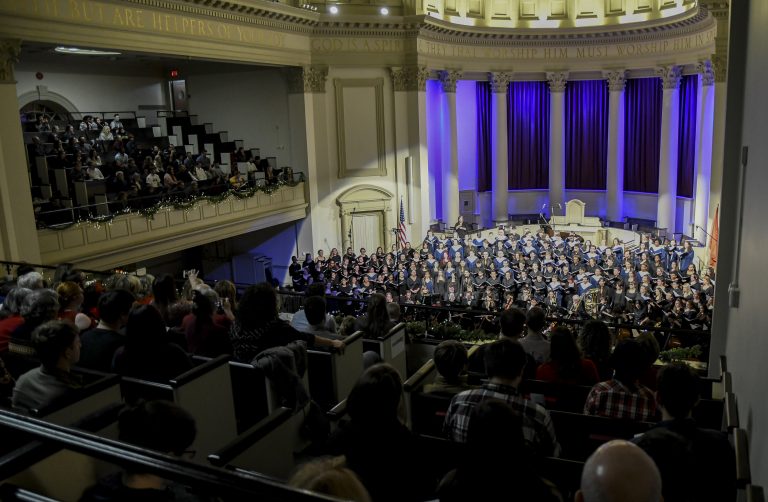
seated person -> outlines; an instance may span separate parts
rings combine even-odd
[[[307,463],[300,467],[288,483],[294,487],[355,502],[371,502],[370,496],[357,475],[346,466],[346,459],[342,456],[317,459]]]
[[[526,313],[520,309],[512,307],[504,310],[501,314],[499,320],[500,328],[499,339],[508,338],[512,340],[519,341],[526,327]],[[476,373],[485,374],[484,353],[487,345],[480,345],[469,359],[469,371]],[[531,363],[526,363],[526,367]]]
[[[56,320],[46,322],[35,329],[32,334],[32,340],[41,363],[41,366],[27,372],[20,376],[13,391],[12,404],[13,408],[28,412],[39,410],[49,405],[57,399],[72,392],[81,386],[78,378],[70,373],[71,368],[78,363],[80,352],[80,341],[77,328],[72,323]]]
[[[536,458],[526,447],[523,432],[523,421],[520,415],[514,411],[510,405],[500,400],[489,399],[477,405],[472,412],[467,437],[466,449],[459,467],[449,472],[443,479],[438,489],[440,502],[489,501],[500,500],[500,494],[509,493],[509,500],[545,502],[561,502],[562,498],[554,485],[540,476],[536,469]]]
[[[380,338],[386,335],[396,324],[390,320],[389,314],[387,307],[386,297],[378,292],[369,297],[368,308],[365,316],[357,319],[357,329],[366,332],[366,335],[371,338]]]
[[[659,371],[656,398],[658,407],[661,411],[662,420],[658,425],[634,440],[655,462],[661,474],[662,482],[662,492],[665,502],[679,502],[691,500],[716,500],[725,502],[736,500],[735,469],[735,456],[727,435],[719,431],[699,428],[691,414],[699,399],[700,378],[685,363],[671,363]]]
[[[451,439],[462,443],[466,441],[471,412],[475,406],[488,399],[499,399],[509,404],[522,418],[525,441],[539,456],[558,456],[560,447],[557,442],[553,423],[549,414],[543,407],[519,395],[518,389],[523,377],[523,371],[526,364],[526,354],[519,342],[506,339],[502,339],[487,345],[485,353],[485,366],[489,381],[479,389],[468,390],[455,395],[448,409],[444,424],[444,430]]]
[[[295,329],[301,332],[305,332],[309,327],[305,310],[296,311],[291,319],[291,326]],[[325,285],[321,283],[313,283],[306,288],[306,297],[317,296],[323,297],[325,294]],[[324,327],[328,332],[337,332],[336,323],[333,315],[326,313]],[[301,268],[296,261],[296,266],[298,267],[299,275]]]
[[[551,347],[549,360],[537,368],[536,379],[551,382],[576,385],[595,385],[599,380],[598,372],[593,362],[588,359],[583,358],[575,339],[568,328],[563,326],[558,326],[552,332],[550,336]]]
[[[194,418],[189,413],[172,402],[159,401],[142,402],[121,412],[118,423],[120,441],[180,458],[194,441],[197,432]],[[187,487],[165,480],[154,474],[137,470],[126,470],[108,476],[102,479],[95,485],[85,490],[79,501],[84,502],[123,501],[134,500],[167,501],[180,501],[191,502],[205,499],[198,497],[191,493]]]
[[[525,350],[535,361],[538,365],[542,364],[548,360],[550,351],[550,342],[546,339],[542,333],[546,324],[546,314],[544,310],[538,307],[534,307],[529,310],[526,315],[527,332],[524,338],[519,341]]]
[[[115,289],[102,294],[98,301],[98,307],[100,320],[96,327],[84,332],[81,337],[83,345],[80,361],[80,366],[102,372],[111,372],[112,364],[115,353],[125,342],[125,336],[121,331],[126,323],[135,298],[133,294],[126,290],[120,289]]]
[[[438,374],[435,378],[434,382],[424,386],[424,393],[455,394],[473,388],[467,382],[467,376],[466,372],[468,360],[468,352],[466,347],[460,342],[456,340],[445,340],[436,347],[434,353],[434,362]]]
[[[340,338],[335,331],[328,330],[326,312],[326,300],[321,296],[310,296],[306,301],[304,307],[304,312],[306,317],[307,325],[301,329],[296,328],[305,333],[308,333],[330,339],[338,339]]]
[[[639,379],[646,371],[647,362],[643,348],[634,340],[629,339],[621,342],[617,345],[611,357],[611,366],[615,369],[613,379],[596,384],[590,392],[587,398],[584,409],[585,414],[640,421],[654,420],[656,411],[655,399],[652,391],[639,383]]]
[[[622,440],[613,440],[599,447],[585,462],[581,478],[580,490],[576,493],[575,502],[660,502],[664,500],[661,493],[662,485],[661,477],[652,459],[639,448],[629,442]],[[716,500],[710,498],[704,500]]]

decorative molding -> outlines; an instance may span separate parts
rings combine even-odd
[[[656,68],[655,72],[657,76],[661,78],[663,87],[666,90],[679,88],[679,86],[682,74],[682,70],[681,66],[675,65],[665,66]]]
[[[549,84],[550,92],[564,92],[567,84],[568,76],[568,72],[547,72],[546,77]]]
[[[292,67],[288,67],[284,71],[286,77],[287,89],[289,94],[304,94],[304,88],[303,69]]]
[[[5,39],[0,41],[0,83],[15,83],[13,68],[14,64],[18,62],[21,48],[21,40],[17,39]]]
[[[457,81],[462,77],[462,72],[457,70],[440,70],[438,73],[439,79],[442,85],[442,91],[448,93],[455,93],[456,89]]]
[[[510,72],[506,72],[502,71],[500,72],[489,72],[488,76],[490,83],[491,91],[494,93],[507,93],[509,83],[513,80],[513,74]]]
[[[18,96],[19,108],[22,108],[28,104],[37,101],[51,101],[61,106],[70,113],[78,113],[79,111],[73,103],[65,97],[57,93],[50,91],[46,85],[37,85],[35,90],[26,92]]]
[[[726,82],[727,78],[727,57],[717,55],[711,58],[711,62],[715,77],[715,82]]]
[[[390,69],[393,83],[394,91],[426,91],[426,82],[429,76],[429,71],[423,66],[408,66],[404,67],[394,67]]]
[[[326,93],[326,83],[328,72],[328,68],[324,66],[305,66],[302,71],[303,88],[305,93]]]
[[[424,66],[419,66],[417,71],[416,80],[417,90],[421,92],[426,92],[426,83],[432,73]]]
[[[617,71],[609,71],[604,73],[604,77],[607,81],[609,90],[611,92],[620,92],[625,90],[626,80],[626,70],[619,70]]]
[[[353,244],[350,240],[353,214],[376,214],[381,218],[382,228],[382,240],[388,250],[392,243],[392,233],[387,230],[397,225],[392,209],[394,194],[378,186],[365,184],[353,186],[344,192],[336,199],[336,203],[339,207],[339,213],[341,222],[342,242],[344,250]]]
[[[337,140],[339,171],[338,176],[342,178],[354,176],[387,176],[384,125],[385,119],[384,115],[383,78],[367,79],[342,79],[334,78],[337,126]],[[376,126],[376,162],[378,167],[374,169],[361,169],[357,166],[347,166],[347,140],[345,130],[345,114],[344,89],[353,87],[372,88],[374,92],[374,98],[375,114],[374,119]]]
[[[714,85],[715,79],[715,72],[713,66],[712,61],[708,60],[704,60],[697,63],[696,68],[697,73],[701,74],[702,82],[702,86],[710,86]]]

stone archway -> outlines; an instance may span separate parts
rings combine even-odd
[[[60,106],[67,111],[70,115],[79,113],[79,111],[73,103],[65,97],[57,93],[51,91],[44,85],[38,85],[35,90],[26,92],[18,96],[19,105],[19,109],[21,109],[28,105],[37,101],[50,102]]]
[[[382,234],[382,241],[386,250],[390,249],[394,239],[392,230],[397,225],[392,210],[393,193],[377,186],[362,184],[348,189],[337,198],[336,202],[340,209],[343,251],[352,245],[353,218],[356,214],[378,216],[383,223]],[[367,247],[368,243],[362,246]],[[375,252],[373,248],[370,252]]]

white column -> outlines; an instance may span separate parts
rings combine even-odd
[[[605,75],[609,89],[609,107],[608,140],[606,189],[607,207],[606,218],[610,221],[623,221],[624,215],[623,205],[624,201],[625,114],[625,103],[624,98],[626,78],[624,70],[609,72]]]
[[[456,99],[456,85],[461,75],[461,71],[440,71],[440,79],[442,83],[444,114],[442,118],[443,122],[443,159],[441,172],[442,178],[442,219],[446,226],[452,226],[457,221],[459,214],[458,154]]]
[[[40,249],[34,216],[24,141],[18,114],[19,105],[13,71],[13,64],[17,62],[20,51],[20,40],[0,40],[0,260],[25,261],[32,263],[40,263]]]
[[[707,244],[707,237],[705,232],[709,232],[708,222],[709,208],[710,183],[712,170],[714,112],[715,97],[714,72],[710,61],[702,61],[697,66],[697,70],[700,74],[699,87],[700,120],[698,126],[697,137],[695,203],[694,220],[696,225],[694,235],[697,240],[703,244]]]
[[[549,206],[560,203],[565,207],[565,108],[564,98],[568,74],[564,72],[546,73],[550,88],[550,133],[549,156]]]
[[[511,74],[506,72],[488,73],[491,84],[492,116],[492,150],[491,154],[492,162],[492,196],[493,220],[495,224],[506,224],[508,220],[508,144],[507,95],[508,85],[511,80]]]
[[[660,144],[659,178],[657,212],[657,227],[666,229],[668,237],[675,233],[676,215],[677,189],[679,113],[679,86],[681,75],[681,68],[677,66],[668,66],[656,69],[657,75],[662,78],[663,90],[662,116]]]

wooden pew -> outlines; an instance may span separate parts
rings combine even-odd
[[[235,415],[238,435],[242,433],[269,415],[269,406],[267,400],[267,385],[266,378],[262,370],[250,364],[229,361]]]
[[[706,399],[701,399],[693,410],[693,417],[699,427],[717,430],[720,430],[723,422],[725,411],[725,404],[724,400]]]
[[[733,393],[729,392],[725,394],[724,405],[724,409],[723,422],[721,430],[724,432],[729,432],[739,427],[739,415],[736,397]]]
[[[742,489],[751,483],[751,474],[749,454],[749,442],[747,434],[745,430],[740,428],[736,428],[730,432],[729,437],[734,448],[736,460],[736,478],[737,488]]]
[[[392,365],[404,380],[408,378],[406,364],[406,342],[405,323],[401,322],[389,330],[387,334],[379,338],[365,337],[364,350],[374,350],[379,354],[384,362]]]
[[[549,413],[552,419],[558,440],[562,448],[561,458],[582,461],[586,460],[600,445],[614,439],[623,439],[627,440],[650,429],[654,424],[646,422],[638,422],[552,410]]]
[[[583,412],[585,402],[592,388],[591,386],[574,385],[528,379],[524,379],[521,383],[519,392],[523,395],[529,395],[531,400],[544,406],[549,409],[579,413]]]
[[[308,350],[308,362],[307,369],[308,373],[309,391],[313,399],[325,410],[346,398],[363,371],[363,331],[357,331],[344,339],[345,347],[344,352],[317,350]]]
[[[236,437],[237,429],[228,356],[219,356],[201,364],[165,383],[161,383],[127,377],[122,378],[121,387],[124,398],[129,402],[137,398],[152,399],[162,399],[174,402],[192,414],[196,421],[198,433],[192,448],[198,452],[197,461],[204,462],[207,455],[216,450]]]
[[[737,499],[740,502],[765,502],[765,498],[764,491],[762,487],[749,484],[744,489],[740,489]]]

